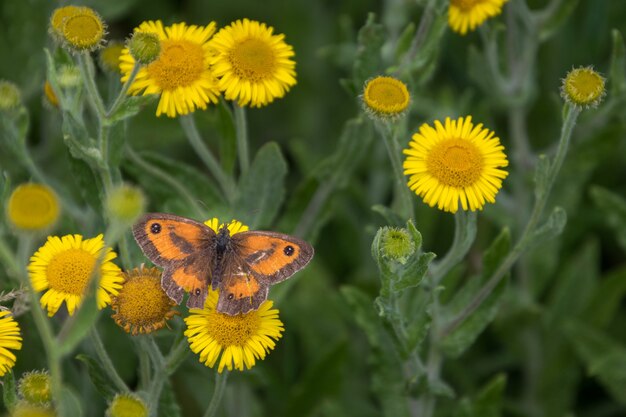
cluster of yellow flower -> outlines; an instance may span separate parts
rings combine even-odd
[[[119,69],[122,75],[122,82],[129,80],[136,64],[141,66],[128,90],[128,94],[159,94],[160,98],[156,112],[157,116],[164,114],[170,117],[187,114],[198,109],[206,109],[209,103],[217,103],[221,93],[228,100],[236,101],[240,106],[262,107],[283,96],[296,82],[294,55],[293,48],[284,41],[284,34],[274,34],[273,28],[256,21],[245,19],[235,21],[216,32],[216,22],[211,22],[204,26],[188,25],[183,22],[166,26],[160,21],[145,21],[134,29],[134,34],[152,34],[158,41],[159,47],[145,60],[146,50],[140,53],[128,47],[120,48],[119,44],[114,44],[116,49],[106,48],[100,59],[108,66],[115,61],[115,52],[119,53]],[[62,44],[74,52],[90,51],[103,45],[106,25],[94,11],[86,7],[66,6],[55,10],[50,22],[51,31]]]

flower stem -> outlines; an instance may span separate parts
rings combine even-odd
[[[143,336],[138,341],[142,349],[146,350],[153,364],[154,371],[148,392],[147,403],[150,408],[150,416],[157,416],[159,400],[164,383],[165,380],[168,376],[165,369],[165,361],[160,350],[151,336]]]
[[[235,103],[234,106],[235,123],[237,143],[238,152],[241,175],[245,175],[249,168],[250,162],[249,157],[247,124],[246,119],[245,108]]]
[[[397,141],[395,130],[391,124],[384,124],[376,123],[377,128],[382,137],[386,147],[388,155],[390,159],[395,179],[396,192],[400,200],[400,212],[401,216],[407,219],[412,219],[414,214],[413,205],[413,198],[409,188],[406,185],[405,177],[403,173],[402,164],[400,156],[402,152]]]
[[[472,314],[492,292],[513,265],[530,244],[532,233],[536,228],[544,209],[552,187],[563,163],[569,147],[570,138],[578,116],[581,111],[577,108],[566,105],[566,117],[562,127],[559,143],[555,157],[550,167],[547,182],[545,186],[544,192],[538,194],[530,217],[523,232],[515,246],[500,265],[494,272],[489,280],[485,285],[457,316],[450,321],[441,332],[440,337],[442,338],[454,331],[464,320]]]
[[[463,210],[458,210],[455,214],[455,231],[452,245],[440,262],[433,266],[432,270],[433,282],[433,288],[437,287],[441,281],[453,267],[459,263],[467,253],[471,246],[476,236],[476,212],[470,212],[468,213]]]
[[[119,107],[126,99],[128,90],[131,85],[136,77],[142,65],[136,62],[129,76],[115,100],[111,107],[106,114],[106,117],[109,118]]]
[[[95,81],[93,63],[89,54],[89,52],[79,53],[78,60],[80,70],[87,93],[88,100],[96,112],[100,121],[106,117],[106,111],[101,97],[97,89]]]
[[[192,114],[179,117],[181,125],[190,143],[198,155],[215,178],[219,185],[227,201],[231,204],[234,199],[234,194],[235,188],[230,178],[226,175],[221,166],[204,142],[201,137]]]
[[[228,371],[226,370],[221,373],[217,372],[215,382],[214,392],[210,403],[204,414],[204,417],[211,417],[215,416],[221,402],[221,400],[224,394],[228,375]]]
[[[90,333],[90,338],[95,349],[96,354],[105,372],[119,391],[128,393],[129,389],[116,370],[106,350],[96,327]]]

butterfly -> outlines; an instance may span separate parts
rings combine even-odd
[[[314,249],[309,243],[289,235],[266,231],[245,231],[231,235],[225,224],[216,232],[205,224],[185,217],[162,213],[146,213],[133,226],[134,238],[146,256],[155,264],[164,268],[161,280],[162,287],[171,299],[180,304],[186,291],[190,293],[186,304],[190,308],[203,308],[210,284],[213,290],[220,289],[216,311],[232,315],[243,313],[258,309],[267,298],[270,285],[282,282],[307,265],[314,255]]]

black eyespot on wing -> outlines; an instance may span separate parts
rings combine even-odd
[[[227,298],[230,300],[232,300],[234,298],[234,294],[230,293],[232,294],[229,294]]]
[[[293,255],[295,251],[293,247],[294,246],[289,245],[285,247],[283,251],[286,256],[291,256]]]
[[[198,288],[195,289],[195,294],[199,296],[201,294],[201,290]]]
[[[151,224],[150,229],[151,233],[156,234],[160,233],[162,229],[161,224],[156,222]]]

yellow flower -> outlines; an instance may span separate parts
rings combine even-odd
[[[569,72],[566,77],[562,80],[561,95],[566,101],[579,108],[583,108],[596,107],[602,100],[606,93],[605,88],[605,79],[590,66],[576,68]]]
[[[243,371],[244,367],[250,370],[255,364],[257,359],[262,360],[275,346],[275,341],[280,338],[284,329],[283,324],[279,318],[277,309],[272,309],[273,301],[266,300],[259,309],[248,313],[231,316],[227,314],[217,312],[216,307],[218,299],[218,292],[210,289],[203,309],[191,309],[189,316],[185,318],[187,329],[184,334],[188,339],[191,350],[199,355],[199,360],[212,369],[220,358],[218,372],[222,372],[225,366],[228,370],[237,369]]]
[[[0,310],[0,377],[5,375],[14,365],[16,360],[16,357],[11,350],[20,350],[22,346],[22,338],[20,334],[20,329],[18,324],[14,319],[10,312],[6,310]]]
[[[452,30],[464,36],[468,31],[472,31],[483,23],[486,19],[496,16],[500,14],[503,4],[508,0],[450,0],[448,15],[448,23]]]
[[[46,243],[31,257],[28,269],[31,282],[34,290],[38,292],[47,290],[40,299],[42,308],[47,308],[48,316],[53,316],[65,300],[69,315],[72,315],[82,300],[89,283],[96,263],[102,254],[102,259],[99,270],[100,278],[96,296],[98,307],[102,309],[111,302],[111,295],[117,295],[123,281],[119,267],[111,261],[118,255],[109,247],[105,247],[102,234],[90,239],[83,240],[81,235],[76,234],[61,237],[49,236]]]
[[[49,25],[50,33],[53,34],[60,42],[63,38],[63,25],[66,19],[67,18],[76,14],[81,11],[81,7],[77,6],[70,5],[61,7],[55,9],[50,19]]]
[[[14,190],[9,199],[7,206],[7,219],[16,227],[20,229],[33,231],[47,229],[55,223],[59,215],[60,209],[58,200],[53,190],[46,185],[33,183],[27,183],[19,186]]]
[[[232,220],[227,226],[230,236],[240,232],[248,231],[249,227],[237,220]],[[212,229],[216,233],[226,224],[220,223],[219,219],[214,217],[214,218],[208,220],[203,223]]]
[[[410,96],[406,85],[401,81],[395,78],[386,76],[378,76],[366,82],[363,94],[361,97],[365,111],[372,116],[386,120],[394,120],[402,116],[406,111],[410,103]]]
[[[64,44],[71,50],[76,52],[89,51],[94,50],[102,46],[106,29],[105,23],[97,13],[92,9],[88,7],[79,7],[63,19],[60,27]]]
[[[111,306],[115,313],[111,316],[115,322],[127,332],[133,335],[150,333],[166,326],[166,322],[179,312],[171,308],[177,304],[169,298],[161,286],[161,272],[155,268],[146,268],[142,265],[138,268],[122,273],[125,280],[117,295],[112,297]]]
[[[209,68],[209,61],[212,53],[208,42],[215,30],[215,22],[211,22],[206,26],[189,26],[185,23],[179,23],[164,28],[161,21],[148,21],[142,23],[135,31],[157,34],[161,42],[161,53],[158,59],[140,69],[134,81],[129,89],[129,94],[161,94],[156,115],[166,114],[169,118],[194,112],[196,108],[206,109],[209,102],[217,103],[220,94],[217,85],[217,81]],[[123,75],[121,81],[125,82],[129,77],[135,64],[134,59],[127,48],[124,48],[120,60],[120,70]]]
[[[25,401],[18,401],[14,408],[11,412],[10,417],[56,417],[57,415],[53,409],[46,406],[42,405],[31,404]]]
[[[273,28],[259,22],[243,19],[234,22],[219,31],[209,43],[217,52],[211,61],[213,72],[219,78],[219,89],[225,93],[226,100],[237,100],[240,106],[260,107],[271,103],[274,99],[283,97],[290,88],[296,84],[295,62],[291,59],[294,55],[293,48],[284,42],[284,35],[273,35]]]
[[[106,412],[105,417],[148,417],[148,406],[138,395],[131,393],[119,393],[112,400]]]
[[[450,212],[457,212],[460,201],[463,210],[481,210],[486,201],[493,203],[496,195],[502,185],[502,181],[509,173],[497,168],[508,166],[508,161],[498,138],[481,124],[474,126],[470,116],[453,121],[446,117],[445,126],[439,121],[435,121],[435,128],[425,124],[420,127],[419,132],[413,135],[409,148],[403,151],[407,156],[403,166],[405,175],[410,175],[408,186],[430,206],[436,205],[439,209]]]

